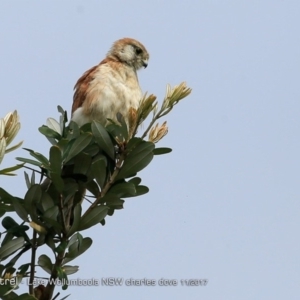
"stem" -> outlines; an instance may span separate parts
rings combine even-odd
[[[161,117],[164,115],[160,115],[163,111],[165,109],[161,108],[159,111],[155,116],[153,116],[152,120],[146,130],[141,137],[143,139],[144,139],[152,127],[155,122]]]
[[[90,206],[83,215],[82,218],[88,214],[94,208],[99,204],[101,200],[108,191],[113,184],[120,170],[122,165],[125,158],[123,154],[122,154],[118,162],[117,163],[114,171],[110,178],[110,179],[105,185],[100,194],[94,202]]]
[[[65,251],[59,252],[56,258],[54,266],[53,265],[51,276],[45,289],[40,300],[49,300],[51,299],[56,285],[55,286],[55,281],[57,278],[58,277],[57,270],[58,267],[61,267],[65,254]],[[66,241],[67,241],[67,239],[64,235],[63,240]]]
[[[31,267],[30,271],[29,288],[29,294],[33,295],[34,293],[34,289],[33,285],[35,270],[36,251],[37,250],[36,243],[36,239],[37,233],[34,229],[33,231],[32,245],[31,258]]]
[[[59,207],[61,218],[62,218],[63,228],[64,233],[68,232],[67,231],[67,224],[70,225],[68,224],[70,223],[66,223],[66,220],[64,212],[64,206],[62,194],[60,194],[60,203]]]

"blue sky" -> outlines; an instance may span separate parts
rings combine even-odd
[[[143,42],[150,54],[149,67],[138,74],[142,89],[163,98],[166,84],[174,85],[184,81],[193,89],[192,94],[184,100],[168,115],[169,133],[159,145],[174,148],[171,154],[158,157],[140,174],[151,193],[141,197],[126,200],[125,208],[107,219],[107,225],[84,231],[83,235],[95,239],[91,249],[74,262],[81,270],[72,277],[81,279],[112,277],[140,279],[176,279],[180,283],[175,287],[129,287],[124,285],[117,287],[73,287],[60,295],[72,294],[71,299],[81,299],[88,294],[90,299],[201,299],[299,299],[300,261],[299,222],[300,208],[299,204],[300,102],[299,76],[300,68],[300,1],[140,1],[45,1],[41,3],[25,1],[2,1],[0,7],[0,44],[1,116],[17,108],[21,118],[22,128],[16,141],[24,139],[24,146],[48,155],[49,143],[37,130],[50,117],[57,117],[57,104],[70,111],[74,84],[84,71],[101,61],[114,41],[123,37],[131,37]],[[1,178],[1,185],[9,192],[20,197],[27,191],[21,170],[16,178]],[[209,279],[206,286],[191,287],[181,286],[180,279]],[[14,156],[28,156],[22,149],[6,156],[1,168],[14,164]]]

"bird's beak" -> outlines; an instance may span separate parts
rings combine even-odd
[[[143,66],[145,69],[148,65],[148,60],[143,60]]]

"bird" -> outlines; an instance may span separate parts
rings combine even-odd
[[[79,78],[74,87],[74,91],[71,120],[77,123],[79,127],[85,124],[96,120],[105,126],[108,118],[116,122],[116,117],[117,113],[121,113],[128,125],[129,111],[130,108],[137,109],[142,98],[143,94],[137,76],[137,71],[143,67],[145,68],[148,66],[149,54],[144,45],[140,42],[132,38],[123,38],[114,42],[104,59],[97,65],[89,69]]]

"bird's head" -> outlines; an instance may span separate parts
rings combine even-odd
[[[137,70],[143,67],[147,68],[149,58],[149,54],[144,46],[139,42],[138,41],[131,38],[122,38],[124,39],[117,40],[112,46],[110,50],[107,55],[107,57],[112,57],[122,62],[123,62]]]

